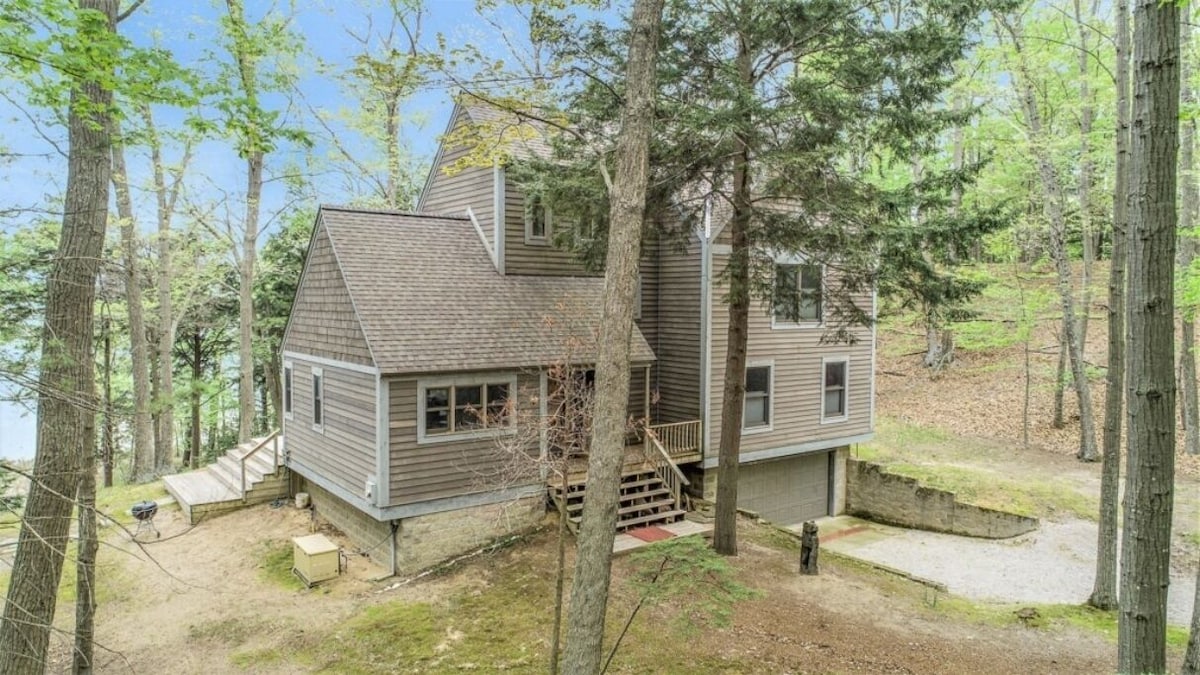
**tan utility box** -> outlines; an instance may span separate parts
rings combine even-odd
[[[293,538],[294,550],[293,572],[308,586],[330,579],[335,578],[339,575],[339,553],[337,545],[320,533]]]

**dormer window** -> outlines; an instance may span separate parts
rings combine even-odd
[[[529,195],[525,201],[525,233],[526,243],[535,244],[544,244],[548,243],[551,231],[551,212],[540,195]]]

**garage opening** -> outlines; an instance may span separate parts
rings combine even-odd
[[[739,467],[739,480],[738,499],[739,507],[757,512],[763,518],[780,525],[792,525],[831,514],[832,452],[820,452],[745,464]]]

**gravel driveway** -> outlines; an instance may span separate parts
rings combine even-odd
[[[895,568],[915,576],[944,584],[950,593],[974,600],[1010,603],[1052,603],[1079,604],[1085,602],[1092,589],[1097,533],[1097,523],[1083,520],[1043,521],[1039,529],[1026,535],[1004,540],[988,540],[892,527],[844,516],[821,522],[822,547],[857,558]],[[1181,564],[1174,559],[1168,598],[1168,622],[1186,627],[1190,620],[1195,593],[1196,571],[1191,565]]]

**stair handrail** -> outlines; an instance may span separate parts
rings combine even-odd
[[[280,433],[280,429],[275,429],[255,444],[248,452],[241,456],[240,460],[241,498],[244,503],[247,498],[246,463],[249,458],[255,454],[269,443],[277,440]],[[278,444],[276,441],[273,446],[274,459],[273,464],[273,470],[278,467]]]
[[[656,433],[651,428],[645,428],[645,453],[656,474],[668,488],[677,505],[685,508],[683,501],[684,494],[681,488],[690,486],[690,482],[672,459]]]

